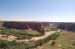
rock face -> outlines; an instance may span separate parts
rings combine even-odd
[[[44,32],[44,26],[49,26],[49,22],[15,22],[11,21],[13,22],[0,22],[0,27],[3,26],[1,27],[9,28],[22,29],[27,29],[32,28],[30,29],[36,30],[40,32]]]
[[[54,27],[55,24],[57,28],[70,31],[75,31],[75,23],[69,23],[65,22],[67,23],[63,22],[23,22],[11,21],[0,21],[0,27],[10,28],[21,29],[26,29],[27,30],[31,28],[31,29],[36,30],[40,32],[44,32],[45,30],[44,31],[44,26],[50,26],[51,23]]]
[[[2,27],[4,23],[3,21],[0,21],[0,27]]]
[[[58,24],[57,28],[58,28],[69,31],[75,31],[75,23],[61,23],[59,24]]]

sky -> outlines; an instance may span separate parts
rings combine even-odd
[[[75,22],[75,0],[0,0],[0,20],[5,21],[45,21],[48,22],[46,21],[51,22]]]

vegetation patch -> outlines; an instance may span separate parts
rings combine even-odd
[[[32,44],[28,43],[18,43],[14,41],[12,42],[1,40],[0,41],[0,49],[33,49],[33,48]]]
[[[46,43],[42,45],[43,49],[75,49],[75,39],[74,35],[75,37],[75,32],[65,31],[64,30],[61,32],[59,32],[59,36],[55,39],[54,37],[52,38],[53,40]],[[54,43],[56,44],[52,44],[52,42]],[[53,45],[54,45],[54,46],[53,47]]]
[[[11,35],[13,35],[19,37],[26,38],[30,38],[35,36],[39,36],[43,35],[43,34],[37,31],[33,30],[29,31],[23,30],[11,29],[4,28],[0,28],[0,34]]]
[[[37,46],[38,44],[40,46],[44,44],[45,44],[45,43],[50,41],[51,39],[52,41],[52,45],[56,44],[54,43],[55,39],[58,39],[56,38],[60,35],[57,33],[55,33],[53,34],[52,35],[47,37],[43,39],[41,39],[35,42]]]

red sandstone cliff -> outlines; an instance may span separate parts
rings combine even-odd
[[[0,27],[2,27],[4,23],[4,21],[0,21]]]

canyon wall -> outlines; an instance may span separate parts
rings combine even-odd
[[[11,21],[7,22],[3,21],[1,22],[0,20],[0,27],[10,28],[21,29],[26,29],[26,30],[30,28],[34,30],[36,30],[40,32],[44,32],[44,26],[49,26],[49,22],[18,22],[14,21],[16,22],[13,21],[9,22]]]
[[[75,31],[75,23],[61,23],[57,25],[57,28],[69,31]]]
[[[0,21],[0,27],[2,27],[4,23],[3,21]]]

